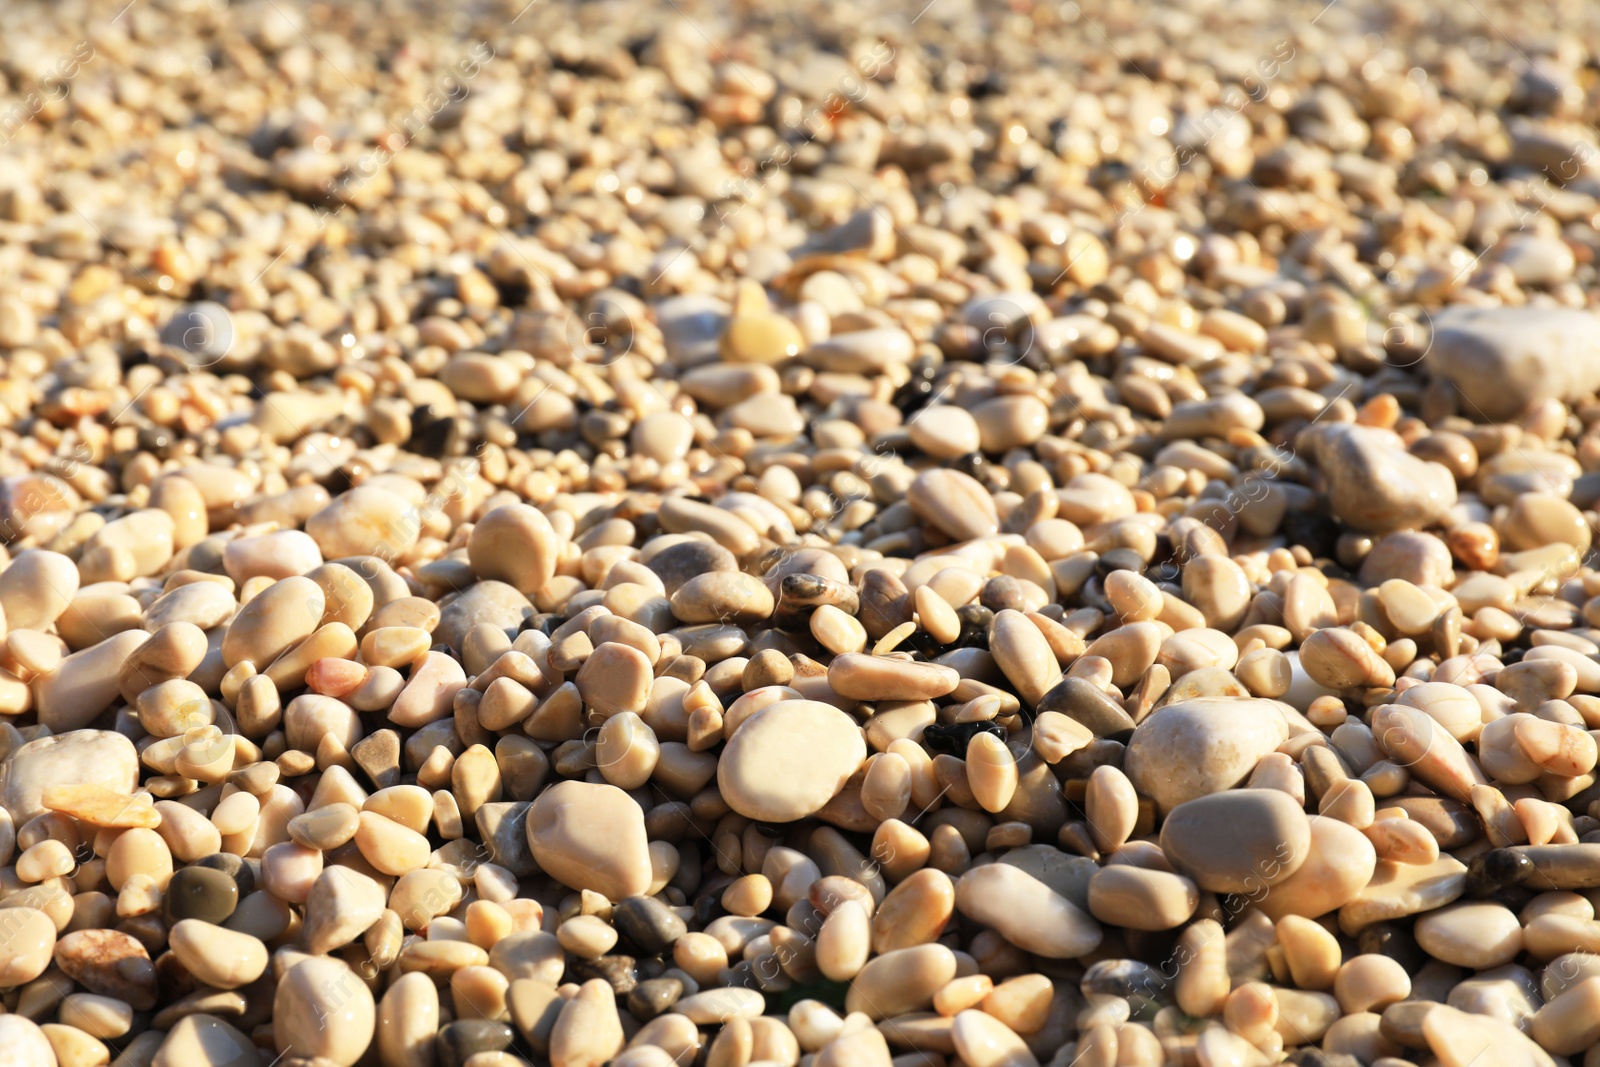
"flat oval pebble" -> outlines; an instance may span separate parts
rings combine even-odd
[[[745,719],[728,742],[718,763],[717,782],[725,801],[741,815],[768,823],[794,822],[816,813],[832,799],[866,758],[866,745],[859,726],[842,712],[826,704],[808,700],[786,700],[771,704]]]
[[[1301,807],[1287,793],[1271,789],[1235,789],[1190,800],[1171,808],[1162,824],[1160,846],[1171,863],[1205,890],[1218,893],[1258,893],[1294,874],[1306,860],[1310,847],[1310,823]]]

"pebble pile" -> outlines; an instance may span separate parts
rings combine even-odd
[[[427,6],[147,2],[4,7],[0,23],[0,997],[0,1067],[1600,1067],[1600,514],[1600,182],[1595,69],[1574,5],[1489,4],[1510,37],[1415,4],[1120,4],[803,4],[733,12],[647,3]]]

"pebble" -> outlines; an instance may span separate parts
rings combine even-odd
[[[540,592],[555,574],[561,543],[543,512],[526,504],[508,504],[490,511],[474,525],[467,544],[468,558],[473,574],[482,579],[505,582],[524,595],[531,596]]]
[[[998,531],[998,517],[992,498],[979,482],[967,475],[949,469],[935,469],[920,473],[905,490],[906,500],[919,517],[952,540],[966,541],[991,535]]]
[[[614,786],[568,781],[551,786],[539,795],[528,812],[526,820],[528,843],[540,868],[572,889],[594,891],[613,901],[643,894],[652,883],[652,863],[647,843],[643,813],[630,796]]]
[[[343,1067],[353,1067],[371,1042],[375,1026],[375,1004],[371,992],[357,974],[339,960],[311,956],[289,966],[278,980],[272,1004],[274,1042],[279,1053],[320,1058]]]
[[[1577,400],[1600,390],[1600,349],[1595,348],[1595,317],[1581,310],[1524,307],[1457,309],[1437,317],[1428,356],[1428,367],[1455,386],[1485,419],[1511,418],[1541,399]]]
[[[764,708],[744,720],[730,738],[717,766],[717,784],[726,803],[741,815],[767,823],[794,822],[819,812],[841,789],[868,755],[860,728],[848,716],[829,705],[809,700],[781,700]]]
[[[1089,954],[1100,943],[1104,932],[1091,916],[1022,869],[1003,864],[992,864],[969,871],[956,882],[956,908],[971,920],[991,928],[1020,949],[1051,959],[1074,958]]]
[[[45,811],[42,798],[46,788],[66,784],[97,786],[120,796],[131,795],[139,782],[138,757],[133,745],[125,736],[109,731],[79,730],[64,735],[41,737],[16,748],[0,767],[0,800],[18,827]]]
[[[1277,749],[1290,736],[1290,713],[1284,705],[1270,700],[1238,700],[1219,698],[1199,698],[1159,708],[1139,724],[1128,744],[1124,768],[1139,793],[1155,800],[1163,812],[1170,812],[1187,801],[1217,793],[1242,783],[1261,757]]]
[[[1178,804],[1168,812],[1161,829],[1161,848],[1172,865],[1193,879],[1201,889],[1218,893],[1258,894],[1295,873],[1306,860],[1310,847],[1310,822],[1289,794],[1273,789],[1244,789],[1215,793]]]
[[[1334,514],[1346,524],[1360,530],[1385,533],[1399,529],[1425,527],[1457,503],[1454,476],[1443,465],[1422,460],[1405,452],[1396,439],[1380,431],[1352,425],[1324,425],[1312,428],[1302,446],[1328,480],[1329,502]]]

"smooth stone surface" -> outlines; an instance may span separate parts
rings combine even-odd
[[[468,557],[473,573],[481,579],[504,581],[528,597],[540,592],[554,575],[562,542],[542,512],[530,505],[518,503],[496,508],[484,515],[473,528],[468,540]]]
[[[1417,943],[1431,956],[1447,963],[1476,970],[1485,970],[1511,962],[1522,950],[1523,938],[1521,925],[1516,914],[1504,906],[1488,902],[1461,902],[1420,915],[1413,930]]]
[[[18,1014],[8,1013],[0,1016],[0,1067],[57,1067],[58,1061],[52,1045],[40,1027],[32,1021]]]
[[[541,869],[570,888],[592,890],[614,901],[646,893],[653,876],[644,823],[644,813],[628,794],[613,786],[563,780],[540,794],[528,812],[526,830],[533,857]]]
[[[168,884],[162,899],[164,913],[170,922],[193,919],[215,924],[222,924],[236,909],[239,899],[239,888],[236,880],[224,871],[196,866],[189,866],[177,870]]]
[[[45,810],[40,797],[48,786],[72,784],[95,785],[121,795],[131,795],[138,784],[138,755],[131,741],[121,734],[110,731],[80,730],[69,734],[41,738],[21,746],[0,767],[0,800],[18,827]]]
[[[1342,906],[1355,898],[1371,879],[1376,865],[1376,854],[1373,845],[1360,831],[1347,824],[1328,817],[1317,816],[1310,818],[1311,848],[1307,859],[1294,874],[1279,882],[1257,900],[1255,905],[1274,922],[1288,914],[1315,918]]]
[[[1138,792],[1155,800],[1164,814],[1190,800],[1229,789],[1245,780],[1261,757],[1274,750],[1296,731],[1298,715],[1287,704],[1265,699],[1198,698],[1160,707],[1139,724],[1127,746],[1124,769]]]
[[[183,1016],[167,1033],[151,1063],[151,1067],[190,1067],[197,1064],[212,1067],[253,1067],[259,1060],[256,1048],[246,1035],[218,1016],[202,1012]]]
[[[723,798],[738,814],[764,822],[793,822],[818,812],[832,799],[866,758],[867,750],[860,727],[847,715],[830,705],[808,700],[785,700],[769,705],[744,720],[727,743],[718,763],[717,782]]]
[[[128,934],[107,929],[85,929],[66,934],[55,945],[55,963],[66,975],[90,991],[125,1001],[138,1010],[148,1010],[155,1005],[157,997],[156,970],[144,946]]]
[[[1286,793],[1276,789],[1240,789],[1216,793],[1180,804],[1168,813],[1161,829],[1161,848],[1176,869],[1192,878],[1203,889],[1218,893],[1256,893],[1289,877],[1304,863],[1310,849],[1310,823],[1302,808]]]
[[[1003,864],[990,864],[967,872],[956,883],[956,906],[963,915],[994,930],[1021,949],[1051,959],[1075,958],[1089,954],[1099,945],[1103,935],[1098,923],[1074,904],[1019,867]]]
[[[443,609],[434,632],[435,639],[459,651],[463,640],[473,626],[486,623],[513,635],[520,629],[525,619],[535,612],[532,603],[513,586],[501,581],[485,580],[478,582],[457,597]]]
[[[416,509],[402,495],[374,486],[358,486],[341,494],[305,521],[305,530],[317,543],[326,559],[365,555],[378,555],[385,559],[394,559],[415,545],[420,532],[420,520]]]
[[[375,1025],[375,1002],[365,983],[341,961],[323,957],[312,957],[292,965],[277,984],[272,1007],[275,1046],[280,1053],[306,1057],[319,1057],[341,1067],[353,1067],[371,1043]]]
[[[955,541],[966,541],[995,534],[999,527],[997,512],[992,498],[979,482],[969,476],[953,470],[935,469],[921,472],[906,490],[906,501],[919,517]]]
[[[1538,400],[1577,401],[1600,390],[1600,316],[1562,307],[1529,307],[1457,308],[1436,315],[1427,364],[1433,375],[1453,383],[1470,406],[1468,412],[1482,419],[1512,419]]]
[[[1454,476],[1441,464],[1425,461],[1405,451],[1394,434],[1352,424],[1321,424],[1303,432],[1296,442],[1315,461],[1327,480],[1329,501],[1336,518],[1355,529],[1381,533],[1429,525],[1457,502]]]
[[[4,909],[5,914],[0,917],[0,985],[10,988],[23,985],[39,977],[51,963],[56,940],[56,927],[48,914],[35,908],[18,906]]]
[[[150,638],[143,630],[124,630],[98,643],[65,657],[53,672],[39,677],[33,681],[34,702],[40,723],[59,733],[80,729],[94,721],[118,698],[120,690],[119,677],[125,662]]]

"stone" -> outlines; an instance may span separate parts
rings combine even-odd
[[[955,690],[960,681],[960,674],[949,666],[862,654],[846,654],[835,657],[827,671],[828,686],[838,695],[860,701],[906,701],[929,700],[946,695]]]
[[[248,660],[262,671],[285,651],[311,635],[320,624],[326,605],[326,597],[321,587],[310,578],[295,576],[273,583],[246,604],[230,622],[222,643],[222,657],[226,666],[231,667]]]
[[[956,907],[964,916],[990,927],[1022,950],[1051,959],[1077,958],[1091,953],[1099,944],[1103,935],[1099,924],[1077,906],[1020,868],[1004,864],[991,864],[968,871],[956,883]]]
[[[50,1042],[38,1025],[22,1015],[9,1013],[0,1016],[0,1064],[4,1067],[57,1067],[58,1059]]]
[[[47,632],[66,609],[80,587],[79,571],[72,559],[60,553],[35,549],[19,553],[0,574],[0,610],[10,628]]]
[[[340,960],[323,957],[309,957],[289,967],[279,980],[273,998],[272,1011],[274,1042],[279,1053],[326,1060],[340,1067],[353,1067],[372,1041],[375,1025],[375,1002],[364,981]]]
[[[1433,1008],[1423,1018],[1422,1029],[1428,1048],[1437,1059],[1440,1067],[1468,1067],[1492,1063],[1500,1067],[1556,1067],[1556,1061],[1512,1024],[1489,1016],[1470,1014],[1442,1004]]]
[[[70,733],[39,738],[16,749],[0,766],[0,801],[19,827],[46,810],[42,799],[46,787],[70,784],[97,786],[118,795],[131,796],[139,781],[138,756],[131,741],[119,733],[95,730],[77,730]]]
[[[268,962],[267,950],[260,940],[247,934],[237,932],[197,919],[178,920],[169,931],[169,946],[179,962],[201,983],[219,989],[234,989],[252,983],[264,973]]]
[[[644,823],[644,813],[628,794],[613,786],[564,780],[548,788],[533,802],[526,819],[527,836],[534,859],[542,870],[571,889],[589,889],[614,901],[646,893],[653,876]]]
[[[1275,789],[1235,789],[1200,797],[1175,806],[1166,815],[1160,838],[1162,850],[1176,869],[1194,879],[1200,888],[1213,892],[1253,895],[1291,876],[1305,861],[1310,849],[1310,824],[1302,808],[1290,795]]]
[[[1260,758],[1273,751],[1291,735],[1300,732],[1299,717],[1290,706],[1268,699],[1199,698],[1167,705],[1154,711],[1135,728],[1126,750],[1124,768],[1140,795],[1151,797],[1165,814],[1187,801],[1228,789],[1246,780]]]
[[[941,460],[951,460],[978,451],[980,444],[980,432],[978,423],[973,414],[960,407],[942,404],[932,404],[925,407],[909,420],[905,427],[912,444],[928,456]]]
[[[305,520],[305,532],[314,539],[326,559],[334,560],[350,556],[375,555],[386,560],[395,559],[415,544],[420,532],[421,520],[416,508],[403,496],[385,489],[365,485],[355,487],[339,495],[326,506]]]
[[[120,691],[119,677],[126,660],[151,637],[141,630],[123,630],[96,644],[65,657],[51,673],[37,677],[33,682],[34,700],[40,723],[59,733],[80,729],[92,723],[118,698]]]
[[[256,1047],[245,1034],[218,1016],[203,1011],[182,1016],[167,1033],[151,1063],[151,1067],[189,1067],[196,1064],[229,1067],[236,1065],[253,1065],[258,1060]]]
[[[832,706],[811,700],[781,700],[759,710],[742,722],[729,740],[718,762],[717,783],[724,799],[737,813],[762,822],[779,823],[798,821],[818,812],[836,795],[865,760],[868,751],[860,728],[852,718]]]
[[[92,992],[123,1000],[142,1012],[155,1006],[158,992],[156,969],[143,945],[128,934],[108,929],[85,929],[66,934],[56,942],[54,954],[56,964],[67,976]]]
[[[1356,529],[1378,533],[1429,526],[1456,503],[1455,478],[1444,465],[1420,459],[1405,451],[1393,433],[1351,424],[1319,424],[1303,432],[1296,446],[1315,462],[1327,480],[1330,508],[1338,520]]]
[[[914,479],[906,490],[906,501],[920,518],[955,541],[966,541],[995,534],[999,528],[998,517],[992,497],[977,480],[957,471],[939,468],[922,472]]]
[[[1352,901],[1370,881],[1376,865],[1376,853],[1370,841],[1357,829],[1329,817],[1315,816],[1310,819],[1311,843],[1307,859],[1294,873],[1253,898],[1255,904],[1269,919],[1276,921],[1289,914],[1315,919]]]
[[[516,503],[496,508],[486,514],[474,525],[467,544],[468,558],[474,575],[481,579],[503,581],[529,597],[541,591],[554,575],[562,543],[542,511],[525,504]]]
[[[163,895],[163,912],[170,923],[191,919],[220,925],[230,917],[237,907],[240,896],[238,882],[224,871],[189,865],[175,871]]]
[[[481,580],[456,597],[443,610],[433,634],[436,640],[459,652],[466,634],[476,625],[487,624],[505,631],[508,636],[514,636],[534,610],[532,603],[513,586],[499,580]]]
[[[1511,962],[1523,949],[1522,927],[1517,915],[1503,905],[1487,902],[1460,902],[1429,911],[1418,917],[1414,929],[1417,943],[1431,956],[1446,963],[1475,970],[1485,970]]]
[[[367,931],[383,915],[388,895],[377,881],[365,874],[345,866],[329,866],[324,868],[311,885],[305,903],[303,937],[307,950],[313,954],[330,953],[350,943]]]
[[[58,930],[48,914],[35,908],[16,906],[0,910],[0,982],[9,988],[23,985],[39,977],[51,964]]]
[[[1436,316],[1426,366],[1435,377],[1453,384],[1468,405],[1468,413],[1484,420],[1512,419],[1539,400],[1552,399],[1573,403],[1593,395],[1600,387],[1600,318],[1586,311],[1557,307],[1456,308]]]

